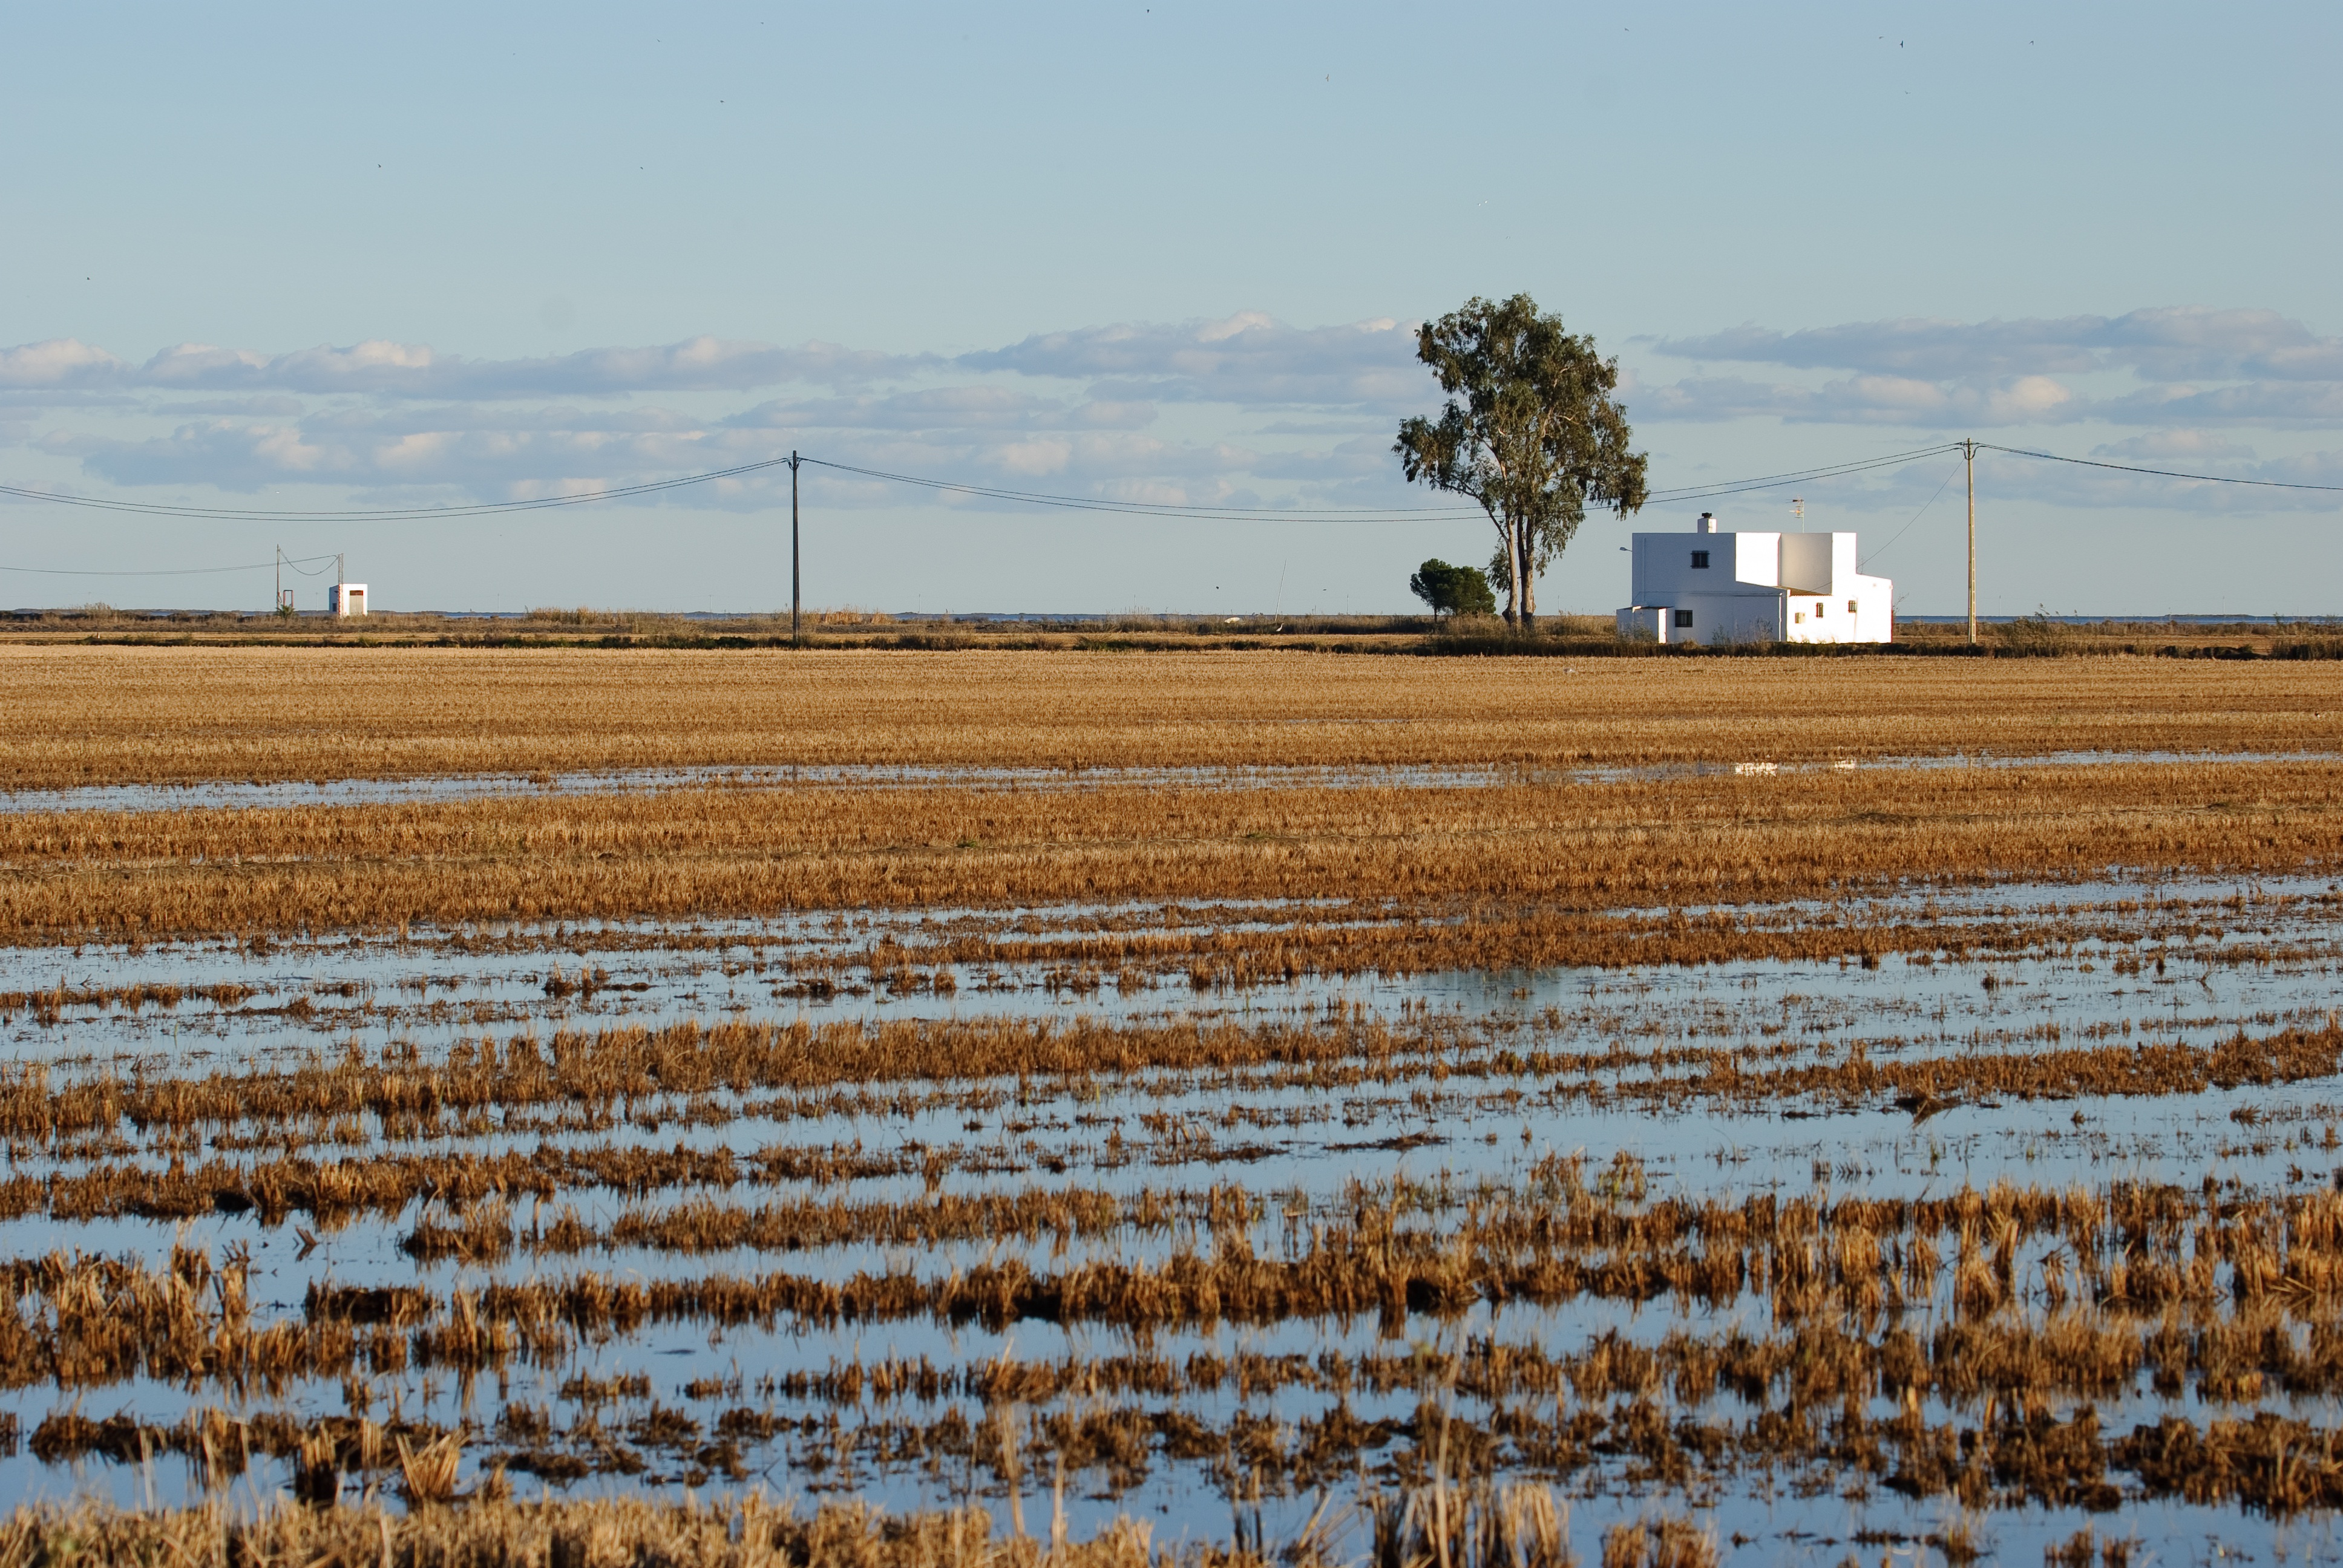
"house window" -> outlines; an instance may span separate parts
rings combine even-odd
[[[1804,612],[1797,612],[1795,617],[1795,624],[1804,624],[1806,618]]]
[[[1678,608],[1674,611],[1674,626],[1679,628],[1688,628],[1694,626],[1694,612],[1687,608]]]
[[[1695,569],[1707,569],[1710,564],[1710,552],[1706,550],[1691,551],[1691,567]]]
[[[1850,599],[1847,603],[1847,614],[1852,617],[1857,614],[1857,600]]]
[[[1818,620],[1824,617],[1825,610],[1825,602],[1818,600],[1814,608],[1814,613]]]

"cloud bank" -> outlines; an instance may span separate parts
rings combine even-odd
[[[334,487],[360,506],[380,498],[496,500],[584,492],[753,462],[796,448],[869,467],[1115,498],[1245,505],[1423,505],[1400,485],[1388,444],[1398,417],[1438,406],[1437,387],[1413,357],[1414,326],[1393,317],[1309,327],[1243,312],[1180,324],[1119,323],[1041,333],[973,354],[894,353],[813,341],[791,347],[713,337],[498,361],[384,340],[275,353],[188,343],[136,359],[68,337],[0,348],[0,447],[52,465],[39,474],[11,459],[12,477],[35,486],[62,460],[82,481],[120,488],[209,487],[243,495],[294,485]],[[1699,446],[1701,426],[1754,421],[1847,427],[1851,456],[1902,439],[1972,433],[2130,461],[2321,484],[2343,467],[2335,453],[2266,450],[2343,427],[2343,342],[2268,310],[2164,306],[2120,315],[1973,322],[1909,317],[1781,330],[1754,326],[1625,346],[1630,418],[1678,450]],[[2013,477],[2040,498],[2085,506],[2266,508],[2330,501],[2036,466]],[[769,473],[669,494],[659,505],[769,507],[788,477]],[[815,480],[845,504],[902,504],[901,490],[826,474]],[[1906,482],[1886,476],[1848,486],[1850,504],[1903,505]]]

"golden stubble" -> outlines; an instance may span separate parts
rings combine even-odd
[[[2343,665],[2194,662],[2138,658],[1990,660],[1918,658],[1600,659],[1347,656],[1292,651],[1172,653],[77,648],[0,646],[0,788],[233,779],[284,780],[662,768],[889,765],[1041,768],[1577,764],[1795,761],[1988,749],[2006,755],[2086,749],[2335,750],[2343,741]]]
[[[1139,901],[1291,899],[1369,906],[1379,920],[1466,910],[1481,924],[1637,908],[1854,894],[1916,879],[2075,878],[2127,871],[2319,872],[2343,860],[2343,764],[2323,759],[1906,769],[1509,782],[1485,787],[1182,786],[695,789],[275,809],[0,814],[0,940],[32,943],[490,920],[749,916],[869,908],[993,910]]]

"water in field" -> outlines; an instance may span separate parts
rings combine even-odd
[[[652,925],[619,923],[0,953],[0,1039],[57,1084],[298,1066],[412,1050],[426,1063],[475,1040],[718,1021],[1077,1017],[1141,1023],[1442,1026],[1455,1046],[1338,1084],[1280,1063],[1077,1079],[869,1085],[863,1099],[758,1089],[640,1097],[585,1120],[529,1111],[310,1142],[317,1161],[623,1149],[851,1151],[847,1174],[636,1188],[573,1183],[551,1203],[515,1202],[510,1248],[491,1261],[417,1261],[402,1245],[463,1215],[429,1197],[328,1225],[311,1214],[0,1221],[0,1257],[81,1251],[166,1268],[175,1245],[248,1259],[254,1319],[305,1322],[310,1288],[419,1286],[434,1298],[589,1275],[649,1284],[722,1276],[938,1281],[1015,1265],[1049,1277],[1225,1252],[1289,1259],[1373,1202],[1431,1238],[1534,1192],[1567,1165],[1630,1214],[1671,1199],[1928,1198],[1994,1186],[2109,1191],[2127,1182],[2294,1201],[2343,1182],[2343,1090],[2328,1081],[2235,1084],[2194,1094],[1969,1099],[1918,1109],[1825,1091],[1744,1101],[1665,1089],[1669,1051],[1724,1046],[1777,1066],[2021,1054],[2107,1041],[2208,1050],[2235,1036],[2329,1029],[2339,1003],[2332,888],[2323,880],[2127,879],[2073,885],[1924,886],[1844,905],[1742,911],[1751,919],[1938,928],[1949,944],[1879,962],[1744,960],[1693,968],[1301,976],[1289,983],[1198,989],[1180,964],[1085,974],[1052,945],[1105,927],[1167,933],[1388,918],[1333,905],[1167,905]],[[563,1353],[468,1378],[442,1366],[268,1384],[136,1377],[68,1388],[49,1378],[0,1394],[20,1443],[0,1464],[0,1491],[20,1497],[191,1495],[197,1472],[186,1458],[35,1457],[35,1438],[121,1412],[155,1430],[202,1408],[466,1428],[468,1483],[500,1461],[524,1493],[745,1487],[915,1505],[974,1499],[1039,1531],[1061,1505],[1078,1533],[1121,1512],[1158,1521],[1158,1540],[1221,1535],[1255,1510],[1274,1540],[1370,1486],[1407,1483],[1440,1440],[1425,1411],[1500,1434],[1498,1467],[1538,1475],[1534,1439],[1569,1413],[1599,1428],[1587,1456],[1560,1473],[1583,1554],[1604,1523],[1638,1515],[1653,1485],[1631,1434],[1639,1395],[1461,1394],[1441,1365],[1773,1332],[1768,1297],[1753,1288],[1717,1302],[1585,1293],[1565,1301],[1147,1326],[1074,1316],[671,1319],[574,1333]],[[1677,1493],[1748,1561],[1919,1560],[1953,1510],[1809,1454],[1763,1462],[1753,1450]],[[946,1199],[1101,1194],[1159,1218],[902,1241],[872,1231],[794,1245],[679,1250],[659,1226],[689,1205],[860,1204],[902,1215]],[[2108,1515],[2036,1502],[1990,1509],[1983,1527],[2003,1557],[2028,1559],[2086,1525],[2191,1551],[2322,1560],[2337,1548],[2323,1515],[2284,1520],[2158,1499]],[[2198,1381],[2167,1390],[2143,1367],[2115,1390],[2043,1402],[2061,1420],[2089,1405],[2110,1434],[2175,1413],[2203,1422],[2269,1410],[2331,1430],[2331,1393],[2211,1398]],[[12,1146],[9,1174],[65,1181],[105,1163],[157,1171],[188,1155],[129,1131],[116,1150]],[[1664,1419],[1749,1437],[1784,1388],[1648,1397]],[[1901,1309],[1921,1339],[1962,1319],[1941,1292]],[[2046,1279],[2059,1248],[2040,1237],[2016,1250],[2016,1276]],[[1929,1400],[1921,1420],[1975,1425],[1977,1406]],[[287,1462],[260,1456],[238,1486],[287,1484]],[[1031,1367],[1031,1399],[970,1386]],[[258,1160],[238,1139],[216,1129],[204,1158]],[[952,940],[984,943],[985,960],[929,961]],[[887,1366],[930,1368],[934,1386],[889,1384]],[[2307,1302],[2288,1333],[2325,1320]]]
[[[2090,1038],[2107,1030],[2201,1044],[2243,1029],[2322,1026],[2338,1005],[2337,891],[2322,878],[1932,887],[1834,904],[1733,909],[1756,927],[1825,919],[1854,930],[1918,929],[1972,945],[1959,962],[1926,950],[1881,957],[1875,969],[1846,960],[1743,960],[1708,966],[1301,976],[1289,983],[1196,987],[1184,959],[1106,968],[1065,958],[1064,944],[1105,930],[1151,937],[1374,926],[1411,918],[1332,903],[1236,902],[787,917],[774,920],[521,924],[401,935],[0,950],[0,1040],[16,1059],[110,1067],[145,1059],[160,1065],[399,1042],[434,1050],[480,1034],[668,1026],[693,1020],[950,1018],[1015,1014],[1113,1020],[1316,1018],[1331,1007],[1398,1019],[1424,1005],[1571,1041],[1613,1037],[1749,1040],[1795,1034],[1885,1050]],[[946,957],[955,946],[981,948],[980,961]]]
[[[1809,759],[1771,758],[1628,767],[1383,765],[1370,768],[1242,766],[1132,768],[978,767],[893,764],[688,768],[301,780],[201,780],[175,783],[86,785],[58,789],[0,789],[0,812],[41,812],[273,809],[670,791],[898,790],[943,788],[1039,790],[1171,788],[1212,789],[1474,789],[1513,784],[1556,786],[1695,777],[1759,777],[1839,770],[1919,770],[2308,762],[2329,759],[2320,753],[2098,749],[2024,754],[1966,751],[1948,754]]]

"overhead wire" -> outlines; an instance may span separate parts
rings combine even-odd
[[[560,496],[445,507],[328,509],[207,508],[78,496],[0,484],[0,494],[41,502],[152,516],[182,517],[213,521],[311,522],[429,520],[564,508],[654,493],[737,477],[789,464],[789,457],[779,457],[679,477]]]
[[[1031,492],[895,473],[808,457],[800,459],[805,465],[928,488],[1059,508],[1137,515],[1192,517],[1206,520],[1344,519],[1376,518],[1426,520],[1485,515],[1477,508],[1241,508],[1127,501]]]
[[[1943,482],[1898,532],[1884,544],[1875,548],[1858,563],[1858,569],[1875,563],[1917,523],[1942,496],[1953,478],[1959,476],[1961,470],[1958,465],[1948,470]]]
[[[290,522],[426,521],[560,508],[647,496],[790,466],[792,462],[861,477],[1053,509],[1217,521],[1442,521],[1482,517],[1479,508],[1252,508],[1120,500],[1023,490],[881,470],[799,455],[768,459],[671,478],[569,494],[453,506],[373,508],[212,508],[90,497],[0,484],[0,497],[130,514],[218,521]],[[1959,448],[1959,443],[1946,443],[1853,461],[1648,492],[1645,504],[1674,504],[1812,483],[1898,467]],[[2327,493],[2343,493],[2343,485],[2247,478],[2148,467],[1979,442],[1979,448],[2027,458],[2176,480]],[[0,566],[0,571],[30,575],[98,577],[153,577],[223,574],[267,568],[275,563],[214,568],[92,570]],[[1915,523],[1942,494],[1943,485],[1913,519]],[[1902,537],[1902,529],[1874,558]],[[303,562],[333,558],[306,556]]]
[[[1684,501],[1790,486],[1903,465],[1958,448],[1956,443],[1943,443],[1936,446],[1845,463],[1755,477],[1649,492],[1645,504]]]
[[[92,497],[0,484],[0,495],[37,502],[146,516],[189,518],[201,520],[272,522],[428,521],[567,508],[650,495],[789,466],[791,458],[778,457],[678,477],[557,496],[440,507],[357,508],[216,508]],[[1474,507],[1374,508],[1252,508],[1119,500],[1036,492],[900,473],[801,457],[801,464],[890,482],[1046,508],[1128,515],[1197,518],[1201,520],[1358,520],[1432,521],[1483,516]],[[1855,462],[1651,493],[1649,500],[1662,503],[1734,494],[1866,471],[1926,457],[1945,448],[1928,448]]]
[[[53,568],[8,566],[0,566],[0,572],[31,575],[139,578],[194,575],[214,575],[272,569],[278,562],[191,568],[162,568],[136,570]],[[284,564],[297,565],[310,561],[329,561],[337,558],[332,555],[285,558]],[[312,577],[320,573],[304,573]]]
[[[1978,443],[1978,448],[2036,459],[2167,478],[2248,487],[2324,492],[2343,492],[2343,486],[2258,479],[2182,472],[2070,457],[1987,443]]]

